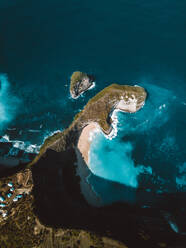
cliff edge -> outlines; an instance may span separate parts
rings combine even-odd
[[[112,127],[112,112],[116,109],[132,113],[138,110],[143,106],[147,94],[143,88],[135,86],[125,86],[114,84],[104,89],[89,101],[81,112],[76,115],[73,122],[67,129],[52,136],[47,139],[41,148],[40,152],[34,161],[30,164],[21,169],[17,169],[16,173],[0,179],[1,210],[0,223],[0,246],[8,248],[32,247],[43,248],[48,247],[79,248],[83,247],[108,248],[112,247],[121,248],[136,248],[137,246],[146,248],[153,247],[171,247],[175,248],[185,243],[184,237],[182,238],[172,231],[162,215],[160,209],[142,209],[137,206],[129,206],[123,203],[118,203],[108,206],[97,208],[90,206],[85,200],[81,192],[80,185],[80,179],[77,174],[76,167],[77,158],[75,150],[80,135],[84,127],[92,121],[98,123],[103,132],[110,134]]]
[[[82,94],[93,86],[93,77],[82,72],[78,71],[77,71],[72,74],[70,82],[70,93],[72,98],[75,99],[76,99]]]

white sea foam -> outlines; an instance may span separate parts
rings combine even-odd
[[[94,88],[95,88],[96,85],[94,81],[93,83],[88,89],[84,91],[78,96],[73,98],[74,99],[78,99],[80,97],[81,98],[85,98],[84,92],[85,92]]]
[[[40,150],[41,146],[42,145],[32,144],[28,141],[13,140],[11,140],[7,134],[6,134],[1,137],[0,142],[4,142],[2,143],[8,142],[12,144],[12,148],[9,151],[7,155],[8,156],[16,156],[18,154],[19,150],[25,151],[27,153],[31,153],[38,154]],[[46,133],[48,134],[44,136],[43,143],[49,137],[59,132],[61,132],[61,130],[57,130],[55,131]],[[40,132],[40,130],[28,130],[31,132]]]
[[[141,174],[148,174],[149,176],[153,174],[153,170],[152,167],[144,165],[136,165],[133,159],[132,155],[135,148],[135,143],[122,140],[121,142],[120,138],[114,139],[117,135],[118,129],[122,132],[122,137],[128,136],[132,135],[136,133],[144,134],[144,132],[148,132],[154,128],[159,128],[168,121],[169,117],[170,104],[169,104],[172,100],[172,92],[166,90],[152,85],[149,90],[149,94],[151,95],[151,99],[146,104],[144,110],[140,111],[133,115],[119,115],[120,110],[116,109],[112,112],[111,117],[113,121],[111,133],[107,135],[98,134],[94,140],[91,145],[90,152],[90,167],[93,173],[98,176],[107,179],[111,181],[117,182],[133,188],[138,188],[138,176]],[[119,128],[119,122],[124,123],[123,127]],[[159,111],[160,105],[163,110],[166,109],[166,111]],[[135,103],[135,98],[129,100],[132,101]],[[165,148],[161,146],[162,150]],[[106,139],[105,141],[104,136]]]
[[[84,92],[85,92],[92,89],[96,87],[96,83],[94,82],[92,82],[92,84],[88,89],[84,91],[79,95],[75,97],[72,97],[71,94],[69,94],[68,99],[72,99],[75,100],[79,98],[79,97],[84,98],[85,96],[84,97]]]
[[[36,133],[41,132],[41,130],[37,130],[31,129],[27,131],[30,131],[28,132]]]
[[[121,109],[127,109],[131,107],[129,111],[136,112],[136,105],[137,101],[134,95],[131,99],[130,97],[126,103],[123,99],[116,105],[116,107],[111,114],[112,123],[111,126],[111,131],[108,135],[103,133],[96,135],[96,139],[91,146],[89,157],[90,164],[90,168],[94,174],[100,177],[124,184],[131,187],[136,188],[138,185],[138,181],[137,179],[139,174],[143,173],[144,174],[152,174],[152,168],[141,165],[135,166],[133,161],[131,157],[132,151],[134,148],[132,143],[128,142],[121,144],[116,141],[112,141],[112,143],[108,143],[101,137],[105,137],[108,141],[113,139],[117,136],[118,130],[118,112],[127,112]],[[102,151],[102,155],[99,159],[99,151]],[[109,153],[105,152],[109,147]]]
[[[87,89],[89,90],[93,89],[94,87],[95,89],[96,83],[94,82],[92,82],[92,85]]]
[[[5,134],[6,135],[2,136],[2,139],[1,137],[0,142],[10,142],[9,136]]]
[[[101,130],[98,124],[95,123],[96,127],[96,129],[95,127],[92,131],[91,130],[89,134],[89,138],[88,138],[91,143],[94,139],[97,133],[101,132]]]
[[[18,110],[18,105],[20,104],[20,100],[16,97],[12,95],[10,95],[10,84],[6,75],[4,74],[0,74],[0,129],[4,128],[5,124],[6,124],[11,121],[12,121],[16,114],[17,108]]]
[[[111,128],[112,128],[110,133],[108,134],[104,134],[104,135],[107,139],[111,140],[117,136],[118,130],[117,128],[118,124],[118,120],[117,113],[121,110],[115,109],[112,114],[111,117],[112,121]]]
[[[5,134],[0,140],[0,142],[8,142],[12,143],[12,147],[13,146],[10,150],[8,155],[16,155],[18,153],[18,149],[21,150],[22,150],[28,153],[39,153],[40,147],[41,146],[34,144],[29,143],[31,142],[27,142],[16,140],[10,140],[9,136]]]
[[[7,130],[11,131],[15,131],[17,129],[15,128],[7,128]]]
[[[58,132],[62,132],[62,130],[57,130],[49,132],[48,132],[44,135],[43,144],[47,138],[54,135],[55,134],[60,133]]]
[[[17,148],[21,150],[23,150],[28,153],[39,153],[40,148],[41,147],[35,144],[30,144],[29,142],[17,141],[12,141],[13,145],[13,147]]]
[[[93,173],[97,176],[105,179],[123,184],[130,187],[135,188],[138,186],[138,177],[141,173],[146,174],[152,175],[152,168],[141,165],[135,166],[134,162],[132,158],[132,152],[134,148],[133,144],[130,142],[119,143],[117,139],[111,141],[107,138],[106,140],[102,132],[96,134],[96,138],[91,145],[89,157],[89,167]]]
[[[6,154],[7,157],[12,156],[17,156],[20,150],[14,147],[12,147],[9,151],[7,155]]]
[[[162,110],[164,108],[166,108],[166,104],[163,104],[159,106],[159,109]]]

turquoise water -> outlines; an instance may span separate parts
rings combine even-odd
[[[90,150],[90,167],[93,173],[98,177],[90,176],[88,180],[100,197],[104,199],[104,203],[108,203],[120,200],[125,201],[132,198],[132,202],[139,201],[141,196],[142,192],[148,192],[148,199],[151,192],[152,195],[165,193],[171,193],[186,190],[186,182],[185,157],[186,159],[185,143],[186,133],[184,129],[186,123],[184,118],[185,108],[185,102],[181,101],[175,92],[162,88],[156,86],[149,83],[142,85],[148,90],[148,97],[145,106],[139,111],[133,114],[117,112],[118,123],[117,127],[118,131],[117,136],[111,140],[105,137],[102,132],[95,133],[93,141]],[[99,183],[101,178],[107,179],[103,184]],[[112,190],[115,193],[111,194]],[[129,187],[131,192],[129,193]]]
[[[0,88],[0,129],[4,129],[3,128],[5,125],[13,120],[16,114],[16,112],[19,107],[20,102],[18,98],[10,93],[10,84],[6,75],[0,74],[0,83],[1,81]]]
[[[103,88],[114,82],[121,84],[139,84],[147,89],[149,95],[144,108],[135,114],[128,114],[118,113],[118,136],[111,141],[98,134],[91,147],[91,156],[97,162],[91,164],[92,169],[97,176],[89,178],[90,182],[106,203],[121,200],[134,202],[144,198],[146,202],[152,200],[153,192],[158,195],[161,191],[176,192],[185,192],[185,144],[186,136],[185,129],[186,111],[186,72],[185,68],[186,56],[185,10],[186,2],[171,0],[154,1],[120,0],[116,1],[54,0],[35,0],[31,1],[17,0],[0,0],[0,7],[0,114],[0,135],[15,142],[16,146],[24,149],[38,147],[48,135],[57,130],[64,130],[72,121],[74,116],[86,104],[88,100]],[[96,87],[77,100],[71,100],[69,93],[69,79],[74,70],[80,70],[94,75],[96,79]]]

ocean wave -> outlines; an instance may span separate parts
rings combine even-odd
[[[56,130],[54,131],[49,131],[45,132],[45,133],[42,144],[43,144],[48,137],[53,136],[53,135],[58,133],[63,131],[61,130]]]
[[[11,122],[15,116],[17,112],[19,104],[20,104],[20,100],[15,96],[10,93],[10,83],[6,74],[0,74],[0,129],[3,129],[7,123]]]
[[[111,116],[112,122],[111,126],[112,130],[111,131],[108,135],[104,134],[105,137],[110,140],[115,139],[113,138],[117,137],[118,130],[117,126],[118,128],[118,122],[119,124],[117,113],[122,111],[120,110],[116,109],[112,112]]]
[[[120,183],[133,188],[138,188],[138,178],[140,174],[145,174],[152,175],[152,168],[149,166],[139,165],[135,165],[135,164],[132,158],[132,153],[134,149],[134,145],[130,142],[120,143],[117,139],[111,140],[107,138],[105,140],[105,135],[101,132],[95,134],[94,142],[91,143],[89,155],[89,161],[90,161],[89,165],[92,172],[97,176],[111,181]]]
[[[110,114],[113,121],[111,125],[112,129],[111,133],[107,135],[101,132],[95,135],[91,144],[89,155],[90,167],[94,175],[112,181],[131,187],[135,189],[141,186],[145,188],[144,182],[142,182],[144,176],[150,184],[146,188],[150,187],[150,192],[161,194],[169,191],[173,179],[167,179],[162,172],[162,166],[155,164],[154,159],[158,158],[163,159],[162,156],[166,153],[166,158],[170,160],[174,158],[174,154],[178,151],[178,147],[176,137],[171,133],[167,133],[163,132],[161,139],[155,140],[156,134],[160,135],[159,127],[164,127],[172,117],[172,108],[175,104],[175,98],[172,91],[152,85],[148,85],[146,88],[149,96],[143,109],[133,114],[124,114],[119,110],[115,110]],[[179,180],[183,175],[177,178],[177,183],[184,183]],[[143,138],[148,140],[143,143]],[[143,144],[146,151],[145,153],[143,150]],[[159,175],[161,175],[162,180],[161,181]],[[137,159],[133,156],[137,155]],[[172,169],[171,164],[169,169]],[[140,153],[141,150],[142,156]]]
[[[40,147],[42,146],[35,144],[31,144],[31,143],[27,141],[27,142],[16,140],[10,140],[9,136],[5,134],[5,135],[1,137],[0,142],[4,143],[7,142],[12,144],[12,148],[9,151],[8,155],[13,156],[17,155],[19,151],[20,150],[21,150],[27,153],[32,153],[36,154],[39,153]]]
[[[89,90],[93,89],[94,87],[95,89],[96,83],[94,82],[92,82],[92,85],[87,89]]]
[[[35,133],[41,132],[41,130],[39,130],[29,129],[28,132]]]

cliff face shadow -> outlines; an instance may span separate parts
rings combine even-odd
[[[49,226],[63,228],[81,229],[94,232],[102,236],[107,236],[122,241],[130,247],[136,247],[136,245],[146,247],[157,247],[157,242],[165,242],[171,244],[181,244],[186,241],[185,238],[173,232],[170,228],[168,224],[162,216],[159,210],[155,209],[142,209],[135,205],[131,205],[124,203],[117,203],[107,206],[97,208],[89,205],[82,195],[80,188],[80,178],[76,174],[76,154],[74,149],[70,149],[59,153],[49,149],[42,158],[33,166],[32,171],[34,184],[33,195],[34,193],[35,211],[41,222]],[[98,180],[106,181],[102,183],[109,183],[109,181],[98,177]],[[144,238],[142,234],[144,231],[148,238]],[[88,173],[92,173],[91,172],[85,164]]]

